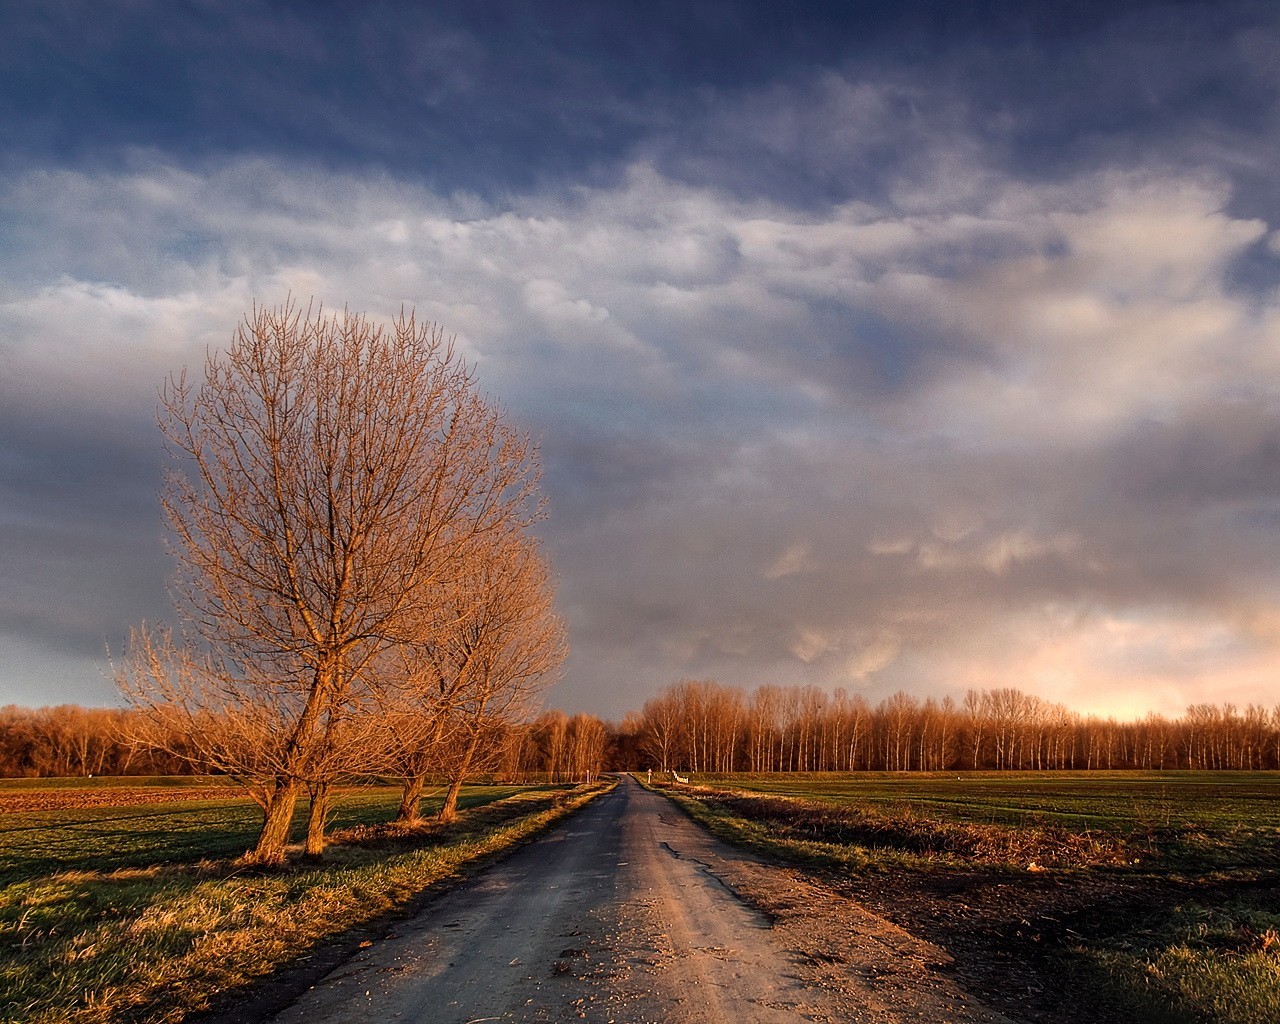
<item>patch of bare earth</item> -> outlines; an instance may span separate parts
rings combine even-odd
[[[919,937],[948,951],[954,977],[976,996],[1020,1019],[1041,1022],[1079,1022],[1088,999],[1064,972],[1064,953],[1085,938],[1083,919],[1105,908],[1108,914],[1123,913],[1123,906],[1150,896],[1143,887],[1114,879],[1046,874],[1020,876],[982,869],[931,873],[870,874],[856,877],[824,875],[828,885]]]
[[[788,798],[692,787],[679,793],[765,826],[771,838],[905,852],[924,858],[917,869],[882,867],[851,871],[814,864],[776,869],[774,877],[804,880],[795,886],[802,939],[810,941],[815,959],[833,955],[879,986],[904,991],[898,1009],[918,999],[905,991],[957,991],[1015,1019],[1050,1024],[1078,1024],[1083,1006],[1092,1004],[1087,984],[1064,969],[1072,947],[1105,930],[1109,921],[1126,924],[1125,908],[1179,899],[1178,887],[1113,870],[1135,853],[1117,838],[1040,827],[1026,830],[895,817]],[[765,876],[740,890],[764,908],[780,898]],[[1044,863],[1101,870],[1045,870]],[[945,1009],[937,1020],[969,1020]],[[937,987],[939,976],[949,977],[953,985]]]
[[[9,813],[133,806],[236,798],[245,796],[245,790],[234,786],[221,787],[201,786],[186,788],[114,787],[99,789],[74,789],[0,793],[0,811]]]

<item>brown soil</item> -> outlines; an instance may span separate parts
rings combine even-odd
[[[1111,909],[1136,897],[1139,888],[1120,880],[1050,874],[1019,874],[980,868],[969,872],[875,874],[856,877],[825,876],[828,885],[914,934],[945,949],[952,955],[956,979],[980,998],[1018,1018],[1048,1023],[1100,1019],[1083,1013],[1077,986],[1064,968],[1063,957],[1082,936],[1072,927],[1080,916],[1102,905]]]
[[[0,813],[7,813],[112,807],[134,807],[153,804],[227,799],[245,796],[245,791],[238,787],[201,786],[188,788],[114,787],[99,789],[65,789],[24,792],[0,793]]]

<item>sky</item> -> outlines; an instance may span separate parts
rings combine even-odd
[[[1007,685],[1099,715],[1179,714],[1189,703],[1280,701],[1280,10],[1270,3],[875,2],[317,3],[19,2],[0,5],[0,683],[0,704],[118,703],[106,660],[134,623],[172,617],[159,489],[165,460],[154,417],[161,382],[225,344],[250,306],[297,297],[390,319],[404,304],[443,326],[510,417],[540,439],[549,516],[538,528],[553,564],[572,652],[547,704],[617,718],[680,678],[841,688],[877,701],[901,689],[925,698]]]

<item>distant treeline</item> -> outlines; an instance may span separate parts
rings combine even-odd
[[[32,709],[13,705],[0,708],[0,777],[86,776],[91,775],[161,775],[186,774],[192,771],[189,761],[177,754],[148,747],[131,741],[140,713],[128,710],[95,708],[65,705]]]
[[[155,723],[142,711],[66,705],[33,709],[15,706],[0,707],[0,778],[123,775],[181,775],[199,771],[199,757],[182,755],[186,741],[178,731],[160,743],[155,742]],[[477,770],[507,781],[545,780],[555,782],[578,782],[597,776],[605,765],[613,733],[603,721],[590,715],[569,716],[559,711],[547,711],[529,722],[491,731],[476,760]]]
[[[918,699],[902,691],[873,705],[860,695],[809,687],[764,686],[751,692],[710,681],[684,681],[668,688],[618,726],[591,715],[547,711],[530,721],[492,729],[475,761],[476,771],[509,781],[581,782],[611,768],[722,772],[1112,769],[1280,769],[1280,707],[1194,704],[1178,719],[1152,713],[1136,722],[1084,715],[1013,688],[969,691],[962,699]],[[185,774],[197,770],[183,754],[184,740],[178,732],[159,746],[143,711],[62,706],[35,709],[13,706],[0,708],[0,777]]]
[[[1280,707],[1194,704],[1179,719],[1153,714],[1135,722],[1081,714],[1013,688],[969,691],[963,699],[918,699],[902,691],[873,705],[859,695],[810,687],[765,686],[750,692],[708,681],[684,681],[667,689],[626,720],[615,745],[634,766],[708,772],[1104,769],[1280,769]]]

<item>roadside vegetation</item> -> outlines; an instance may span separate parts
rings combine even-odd
[[[1060,1022],[1097,1019],[1248,1024],[1280,1019],[1280,774],[1263,772],[1001,773],[693,775],[688,786],[661,786],[696,819],[727,840],[812,871],[905,927],[952,951],[973,990],[1029,1020]]]
[[[608,787],[466,785],[459,795],[457,821],[396,828],[384,823],[401,801],[398,787],[344,789],[333,797],[329,847],[323,862],[292,859],[285,867],[253,867],[235,856],[251,845],[261,825],[261,812],[247,797],[228,798],[213,784],[208,798],[152,803],[138,801],[139,789],[110,784],[79,789],[91,792],[130,793],[135,803],[7,812],[0,835],[0,1015],[5,1024],[98,1024],[172,1022],[234,995],[246,983],[303,959],[320,944],[405,906],[430,888],[535,835]],[[423,797],[426,810],[444,801],[442,788]],[[305,824],[307,807],[295,811],[295,832]],[[164,793],[174,780],[155,780],[154,791]],[[56,801],[68,788],[54,785],[46,790]]]

